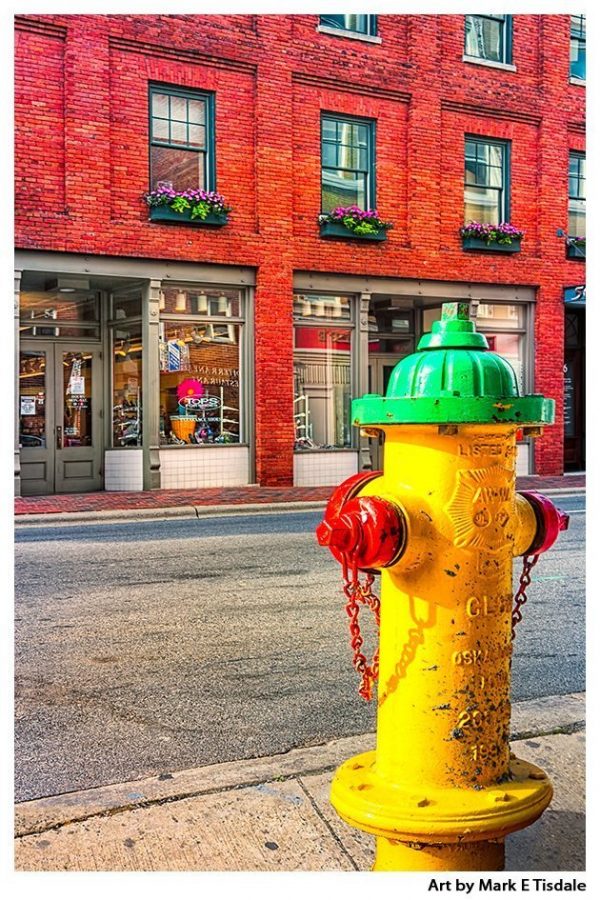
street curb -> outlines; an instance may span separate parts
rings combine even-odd
[[[60,523],[66,524],[90,521],[97,521],[107,523],[114,521],[171,518],[199,518],[204,516],[237,515],[260,512],[265,513],[284,511],[315,511],[325,509],[327,500],[319,501],[268,502],[262,503],[167,507],[115,510],[82,511],[78,512],[27,514],[15,515],[15,525],[44,525]]]
[[[328,501],[324,500],[319,501],[309,500],[307,501],[283,501],[259,503],[251,503],[170,507],[111,510],[99,510],[57,513],[20,514],[14,516],[15,526],[31,525],[72,524],[95,521],[104,523],[171,518],[199,518],[205,516],[219,516],[292,511],[320,511],[324,509]],[[586,488],[557,488],[544,490],[543,494],[548,497],[564,495],[585,496]]]
[[[375,746],[375,733],[335,739],[322,745],[291,750],[274,756],[220,763],[172,773],[168,772],[133,781],[22,802],[15,806],[15,837],[34,834],[87,819],[184,799],[205,794],[212,794],[275,781],[283,781],[291,778],[319,774],[333,769],[350,756],[365,752]],[[520,701],[512,706],[511,741],[548,734],[568,733],[583,729],[585,721],[585,692]]]

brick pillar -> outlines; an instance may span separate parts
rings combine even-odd
[[[293,227],[292,92],[291,71],[286,56],[286,48],[290,46],[292,22],[290,16],[264,16],[260,28],[274,50],[268,62],[259,62],[257,84],[257,205],[259,230],[262,240],[261,260],[258,268],[255,298],[255,396],[256,478],[259,484],[266,486],[288,486],[293,484],[293,334],[292,317],[293,295]]]

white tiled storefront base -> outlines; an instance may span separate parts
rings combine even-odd
[[[294,454],[294,486],[325,486],[338,484],[358,471],[358,453],[354,451],[345,452],[337,451],[329,453],[325,452],[317,452],[304,451]]]
[[[141,491],[143,487],[143,472],[142,449],[126,449],[106,450],[105,455],[105,491]]]
[[[530,445],[526,443],[518,443],[517,446],[516,472],[517,476],[529,475],[531,470],[530,467]]]
[[[217,487],[236,486],[248,484],[248,448],[235,446],[204,447],[164,449],[160,451],[161,489],[182,489],[200,487]]]

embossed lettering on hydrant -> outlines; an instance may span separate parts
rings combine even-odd
[[[453,527],[453,542],[456,547],[471,547],[485,550],[491,553],[500,553],[510,545],[511,541],[504,530],[511,516],[514,493],[514,475],[512,471],[499,465],[493,465],[488,467],[476,469],[462,469],[457,472],[455,491],[445,509]]]

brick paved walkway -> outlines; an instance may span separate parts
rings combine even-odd
[[[163,508],[182,506],[265,504],[281,502],[308,501],[320,502],[328,499],[334,488],[330,486],[277,488],[244,486],[232,488],[213,488],[182,490],[162,490],[138,492],[100,492],[84,494],[67,494],[36,497],[20,497],[15,499],[15,515],[91,511]],[[544,477],[521,477],[517,479],[518,489],[535,489],[540,491],[559,488],[585,488],[585,474],[568,476]]]

